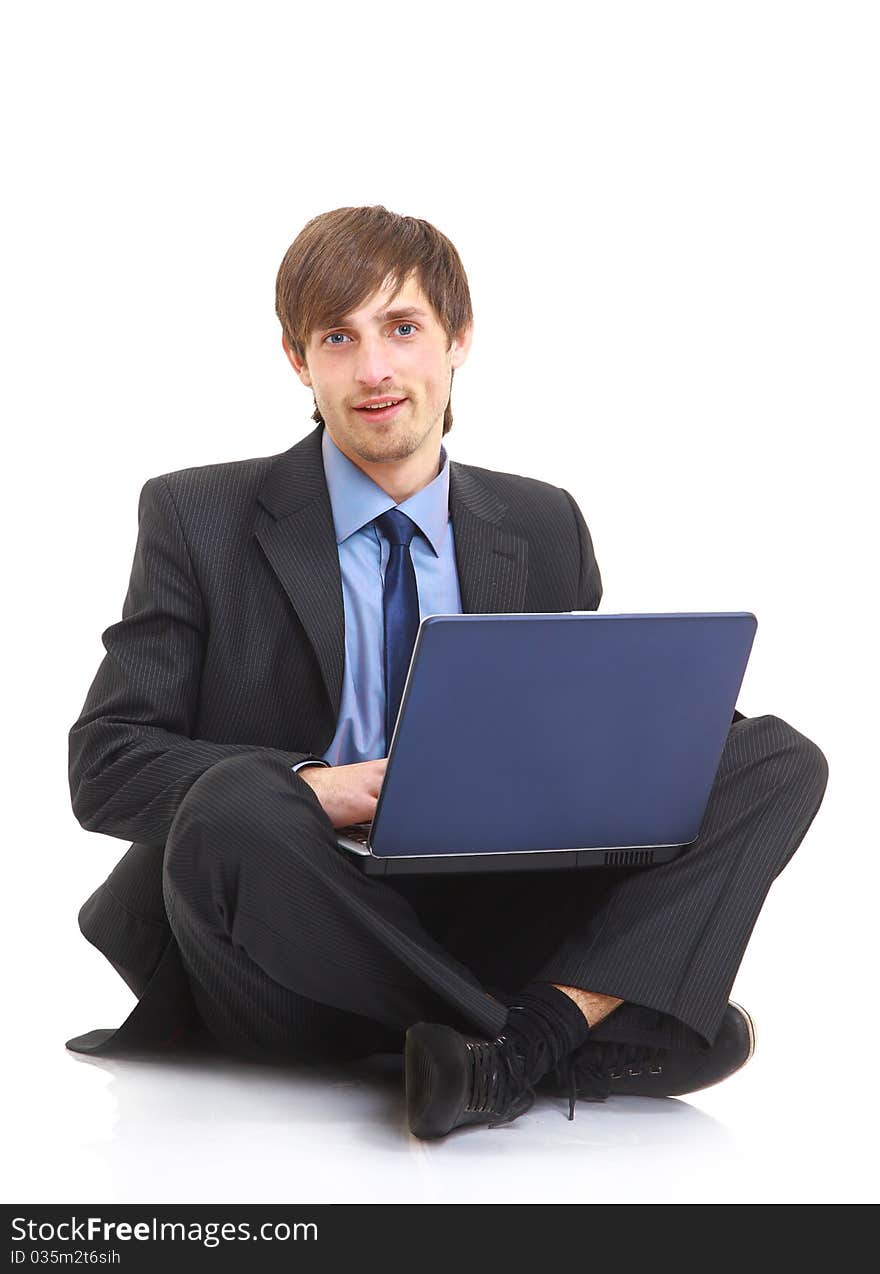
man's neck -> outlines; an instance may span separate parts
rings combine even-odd
[[[399,505],[431,483],[439,474],[441,467],[439,456],[433,463],[431,470],[425,475],[423,464],[420,472],[412,474],[397,471],[396,466],[387,464],[376,464],[368,465],[355,461],[371,479]],[[389,470],[395,470],[395,472],[389,474]]]
[[[333,439],[339,450],[357,467],[393,499],[397,506],[431,483],[441,471],[442,461],[439,446],[437,452],[427,457],[417,452],[399,461],[387,461],[379,462],[366,460],[356,453],[350,452]]]

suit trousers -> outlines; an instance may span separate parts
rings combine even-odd
[[[818,746],[776,716],[741,718],[731,725],[698,838],[673,861],[647,868],[608,868],[457,876],[368,877],[335,842],[335,831],[312,789],[280,760],[262,752],[244,753],[219,760],[198,778],[179,805],[165,848],[162,883],[168,916],[203,1024],[212,1042],[235,1053],[283,1055],[295,1059],[347,1058],[402,1049],[406,1028],[419,1021],[444,1022],[473,1034],[495,1036],[507,1020],[505,999],[531,979],[576,986],[626,1001],[593,1032],[594,1038],[669,1046],[710,1047],[719,1027],[743,953],[771,884],[800,844],[822,801],[829,769]]]

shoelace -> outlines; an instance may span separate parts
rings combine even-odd
[[[611,1079],[623,1077],[626,1073],[647,1068],[654,1073],[661,1073],[663,1050],[625,1043],[609,1044],[587,1044],[581,1050],[566,1057],[555,1068],[554,1077],[559,1086],[567,1087],[569,1099],[569,1120],[573,1120],[576,1101],[580,1098],[590,1101],[604,1102],[612,1091]]]
[[[548,1023],[535,1021],[531,1016],[517,1011],[519,1006],[510,1006],[510,1012],[517,1012],[513,1023],[493,1041],[468,1041],[468,1047],[472,1064],[472,1098],[468,1108],[477,1111],[496,1110],[497,1116],[488,1126],[494,1128],[513,1121],[530,1109],[535,1100],[534,1084],[563,1058],[568,1046]]]
[[[529,1081],[529,1074],[525,1059],[515,1048],[511,1040],[502,1035],[491,1041],[475,1041],[467,1043],[472,1065],[472,1097],[467,1109],[483,1112],[494,1109],[496,1117],[488,1126],[493,1128],[512,1121],[530,1109],[535,1099],[534,1090]]]

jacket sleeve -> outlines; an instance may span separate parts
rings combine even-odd
[[[572,609],[583,610],[597,610],[602,596],[602,584],[600,572],[596,560],[590,533],[578,505],[568,491],[563,491],[571,506],[578,535],[580,551],[580,567],[577,606]]]
[[[197,706],[207,627],[207,616],[172,497],[164,477],[149,480],[141,491],[137,545],[121,621],[106,629],[102,638],[106,651],[80,715],[69,735],[69,781],[74,814],[85,829],[125,839],[163,843],[182,799],[196,779],[215,762],[232,755],[254,751],[273,752],[292,765],[311,755],[246,745],[222,744],[191,737]]]

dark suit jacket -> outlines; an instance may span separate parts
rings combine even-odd
[[[73,810],[84,828],[136,842],[78,913],[82,933],[103,952],[141,999],[114,1045],[159,1038],[192,1018],[192,1006],[165,912],[162,891],[162,849],[178,807],[192,784],[212,763],[237,752],[257,750],[280,753],[290,764],[324,752],[335,735],[343,678],[344,616],[341,577],[318,428],[279,456],[194,468],[153,478],[142,489],[139,511],[139,534],[122,620],[102,634],[107,652],[70,736],[70,781]],[[566,491],[543,482],[450,461],[450,506],[463,611],[469,613],[596,610],[603,590],[589,532],[577,505]],[[111,1051],[112,1032],[93,1032],[69,1044],[84,1051]]]

